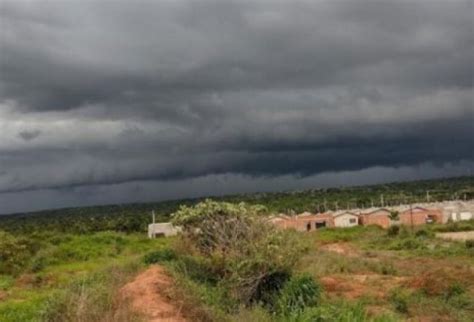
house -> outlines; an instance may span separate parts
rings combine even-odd
[[[279,215],[269,217],[268,220],[268,222],[273,224],[279,228],[284,228],[282,229],[290,228],[292,222],[292,218],[283,214],[279,214]]]
[[[327,214],[314,214],[307,212],[301,214],[294,217],[295,222],[293,228],[299,231],[313,231],[321,228],[328,227],[333,227],[334,225],[332,216]]]
[[[335,227],[334,218],[331,213],[319,213],[321,214],[316,214],[313,218],[313,225],[314,229],[317,229],[329,227]]]
[[[166,222],[168,223],[157,223],[149,224],[148,227],[148,236],[149,238],[153,238],[161,236],[165,236],[165,237],[177,235],[181,230],[181,228],[175,226],[171,223]]]
[[[359,215],[355,213],[348,211],[339,211],[341,212],[336,212],[332,214],[333,219],[335,228],[336,227],[350,227],[359,225]]]
[[[458,221],[469,220],[474,219],[473,212],[474,212],[470,204],[465,202],[452,202],[447,204],[442,208],[444,216],[443,222],[451,221],[455,222]]]
[[[360,217],[361,221],[361,224],[365,226],[370,225],[376,225],[386,229],[386,228],[391,227],[390,226],[392,222],[390,218],[391,214],[391,211],[385,208],[372,208],[367,210],[365,211],[367,212],[362,213]]]
[[[416,226],[425,224],[430,223],[443,223],[443,211],[440,209],[429,209],[418,206],[417,207],[409,208],[401,212],[399,216],[400,218],[400,223],[404,225],[411,226]]]
[[[278,227],[284,229],[294,229],[298,231],[313,231],[321,228],[328,227],[334,227],[333,218],[330,214],[314,214],[306,212],[296,216],[289,216],[281,215],[270,217],[268,221],[272,223]]]
[[[451,217],[450,215],[449,219],[455,222],[458,221],[470,220],[474,218],[473,214],[471,212],[467,211],[462,211],[457,213],[455,212],[451,213]]]

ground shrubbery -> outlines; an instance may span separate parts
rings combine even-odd
[[[293,310],[300,310],[317,304],[320,293],[320,286],[309,276],[293,277],[294,268],[305,249],[300,238],[293,232],[279,230],[265,221],[264,207],[241,204],[220,203],[208,200],[193,207],[183,207],[173,215],[173,222],[184,229],[180,241],[176,246],[178,257],[174,267],[191,279],[218,289],[225,299],[223,306],[229,312],[242,305],[246,306],[261,305],[271,311],[286,315]]]
[[[314,307],[318,305],[321,297],[321,286],[309,275],[294,276],[286,283],[279,293],[276,302],[276,311],[284,316],[301,313],[308,307]]]
[[[172,249],[166,248],[158,250],[154,251],[153,251],[146,254],[143,258],[143,262],[146,264],[152,264],[174,260],[176,256],[175,252]]]
[[[441,232],[455,232],[470,231],[474,230],[474,220],[467,220],[469,221],[453,222],[449,222],[446,224],[440,225],[433,228],[434,231]]]
[[[278,290],[290,275],[294,266],[302,252],[303,248],[298,239],[292,236],[290,232],[277,230],[272,226],[266,223],[264,217],[260,216],[264,208],[257,206],[250,206],[243,204],[220,203],[211,201],[206,201],[194,207],[183,207],[173,215],[174,223],[183,227],[181,250],[200,259],[201,264],[207,267],[214,276],[218,277],[220,284],[229,290],[229,295],[243,303],[259,301],[263,295],[263,290],[269,291]]]
[[[16,237],[8,233],[0,231],[0,274],[8,274],[15,275],[21,272],[24,267],[28,265],[29,262],[32,255],[37,252],[38,248],[34,243],[25,238],[20,237]]]
[[[136,321],[136,316],[127,306],[126,302],[117,297],[117,291],[136,271],[142,264],[140,258],[149,251],[155,249],[166,250],[169,239],[149,239],[144,235],[130,235],[113,232],[103,232],[85,235],[63,234],[55,232],[39,232],[17,235],[0,232],[0,322],[57,321],[85,322],[104,321]],[[165,251],[160,254],[160,260],[164,258]]]

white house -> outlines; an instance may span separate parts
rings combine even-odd
[[[464,212],[460,212],[456,213],[456,212],[451,213],[451,215],[450,219],[453,221],[459,221],[470,220],[474,218],[471,212],[465,211]]]
[[[148,236],[149,238],[153,238],[161,236],[165,236],[165,237],[177,235],[181,230],[181,228],[175,226],[171,223],[155,223],[153,224],[149,224],[148,229]]]
[[[335,227],[348,227],[357,226],[359,223],[359,216],[356,214],[349,211],[340,211],[342,212],[337,212],[333,214],[334,224]]]

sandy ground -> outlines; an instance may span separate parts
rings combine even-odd
[[[454,240],[458,240],[462,241],[467,240],[474,240],[474,231],[469,231],[465,232],[459,232],[441,233],[437,233],[436,236],[443,239]]]
[[[121,290],[122,296],[129,299],[133,308],[138,312],[142,314],[148,322],[186,322],[187,320],[182,316],[180,307],[170,301],[169,297],[166,296],[167,290],[173,285],[172,280],[165,272],[162,267],[155,265],[137,275],[135,279],[124,286]]]

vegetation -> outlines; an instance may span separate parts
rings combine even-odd
[[[269,224],[259,215],[264,208],[257,206],[249,206],[243,203],[239,204],[221,203],[208,200],[193,207],[183,207],[173,215],[173,222],[183,227],[183,232],[178,249],[183,255],[192,255],[194,261],[199,260],[199,268],[215,280],[227,297],[240,304],[256,303],[261,302],[271,304],[274,293],[278,292],[291,275],[298,258],[304,250],[293,232],[279,230]],[[186,261],[183,265],[189,265],[193,261]]]
[[[474,241],[455,242],[436,238],[439,232],[474,230],[474,220],[441,225],[435,224],[417,228],[398,226],[386,230],[376,227],[356,227],[344,229],[325,228],[314,233],[300,233],[278,230],[266,223],[263,214],[291,209],[298,212],[329,207],[337,200],[360,205],[376,199],[383,193],[385,202],[395,202],[401,196],[422,200],[430,189],[431,198],[446,197],[441,191],[472,198],[473,177],[364,187],[304,191],[303,192],[231,196],[211,201],[190,200],[159,203],[70,209],[4,216],[0,216],[0,322],[44,321],[140,321],[142,317],[132,310],[128,302],[117,295],[123,284],[147,265],[159,263],[174,277],[176,284],[170,296],[182,304],[187,317],[193,321],[265,321],[272,322],[295,321],[395,321],[427,319],[472,322],[474,318]],[[183,227],[183,234],[177,237],[148,240],[144,232],[152,208],[159,213],[159,220],[171,220]]]
[[[384,206],[402,203],[427,202],[427,190],[429,194],[429,200],[474,199],[474,176],[466,177],[385,184],[369,186],[329,188],[290,192],[246,194],[213,198],[214,200],[235,203],[243,202],[253,205],[263,205],[271,212],[293,212],[334,210],[338,208],[347,208],[381,206],[381,198],[383,194]],[[181,205],[192,206],[197,204],[204,199],[188,199],[153,203],[130,204],[60,209],[0,216],[0,229],[11,232],[31,233],[37,231],[54,231],[70,233],[87,233],[100,231],[145,232],[147,223],[151,221],[150,214],[154,209],[157,216],[157,221],[168,221],[170,214],[178,210]]]
[[[447,317],[451,321],[471,321],[474,316],[474,274],[471,269],[474,264],[474,252],[463,243],[447,241],[435,238],[435,233],[442,225],[432,225],[417,229],[397,226],[397,233],[388,234],[385,230],[375,227],[358,227],[343,229],[325,229],[314,233],[296,234],[289,232],[285,238],[291,246],[284,244],[272,244],[276,257],[266,257],[267,244],[259,242],[263,235],[269,236],[287,232],[278,232],[260,225],[257,208],[244,204],[236,205],[208,201],[193,207],[184,207],[174,215],[175,221],[186,227],[182,236],[174,245],[176,256],[174,260],[163,262],[178,282],[176,298],[183,299],[185,307],[193,320],[212,321],[374,321],[400,321],[408,319]],[[233,282],[244,280],[248,276],[268,276],[254,282],[258,291],[249,295],[246,289],[237,287]],[[282,270],[277,259],[292,250],[298,255]],[[251,269],[242,274],[236,258],[240,258],[244,267]],[[251,245],[253,249],[250,256],[241,250]],[[258,232],[247,233],[252,227],[259,227]],[[261,266],[259,258],[265,258],[266,266]],[[231,232],[244,238],[236,238]],[[247,220],[252,223],[247,228]],[[276,267],[272,271],[266,267]],[[465,224],[474,225],[474,221]]]
[[[127,235],[115,232],[103,232],[86,235],[58,234],[48,232],[16,236],[0,231],[0,255],[2,259],[0,267],[0,322],[59,321],[137,321],[141,318],[131,310],[127,302],[117,297],[117,290],[142,267],[140,257],[149,252],[168,248],[169,239],[151,240],[142,235]]]

